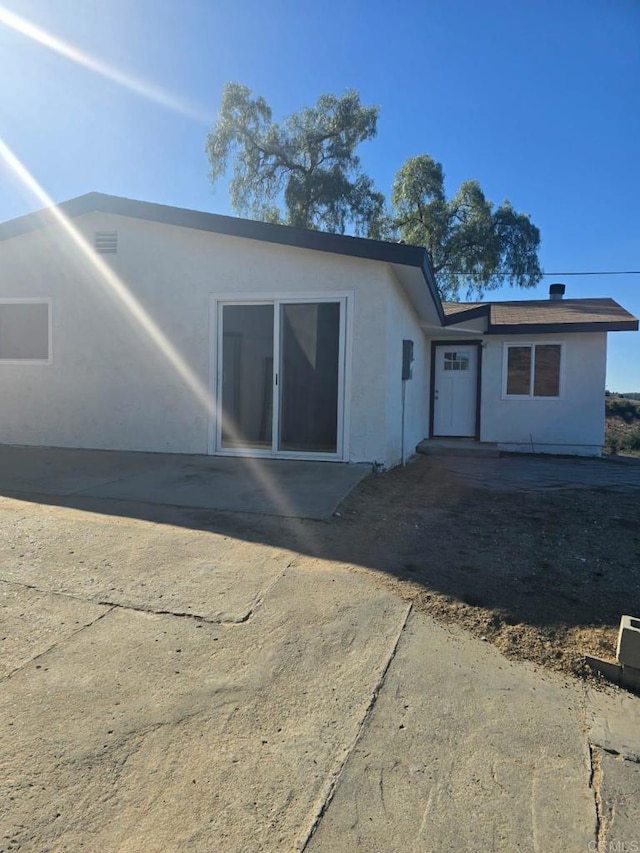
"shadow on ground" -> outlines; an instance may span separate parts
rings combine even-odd
[[[547,491],[539,483],[529,491],[525,478],[535,471],[536,460],[501,459],[473,460],[419,457],[411,465],[362,481],[328,522],[183,508],[79,496],[19,496],[22,500],[200,530],[250,543],[288,549],[306,559],[331,561],[374,573],[377,580],[439,619],[454,621],[493,641],[515,657],[528,657],[560,669],[579,670],[584,652],[610,654],[620,616],[640,601],[640,489],[635,491],[633,476],[621,489],[619,476],[590,479],[584,474],[598,462],[572,461],[577,487],[571,488],[571,466],[540,460],[554,475]]]

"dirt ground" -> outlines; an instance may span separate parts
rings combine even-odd
[[[581,488],[542,492],[498,492],[465,484],[434,457],[419,457],[409,466],[364,481],[340,507],[339,513],[323,531],[323,546],[332,556],[367,570],[380,584],[390,587],[421,610],[445,622],[453,622],[496,645],[506,656],[534,661],[552,669],[583,677],[589,674],[583,661],[586,653],[614,660],[620,615],[637,611],[640,604],[640,494]]]

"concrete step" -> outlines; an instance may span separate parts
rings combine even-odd
[[[427,455],[437,454],[441,455],[464,456],[476,456],[499,457],[500,453],[498,446],[494,443],[476,441],[471,439],[463,438],[451,438],[443,439],[437,438],[435,439],[425,439],[418,444],[416,448],[416,452]]]

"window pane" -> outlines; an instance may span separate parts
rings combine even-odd
[[[223,309],[222,400],[223,419],[222,426],[222,448],[230,448],[242,446],[270,450],[272,442],[273,366],[273,325],[274,310],[272,305],[224,305]]]
[[[0,308],[0,359],[33,360],[49,360],[49,321],[48,317],[49,305],[45,303],[1,303]]]
[[[506,391],[507,395],[530,395],[531,347],[509,346],[508,351],[507,378],[507,387]]]
[[[316,303],[285,304],[281,306],[281,414],[279,450],[292,451],[336,453],[337,447],[340,324],[340,303],[322,302]]]
[[[559,396],[560,382],[560,367],[561,345],[536,345],[535,350],[534,396]]]
[[[468,351],[466,352],[444,352],[444,370],[463,371],[469,369],[469,365],[470,355]]]

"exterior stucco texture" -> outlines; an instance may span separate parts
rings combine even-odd
[[[417,359],[405,409],[405,444],[412,449],[427,433],[427,381],[426,346],[416,317],[388,264],[296,248],[95,212],[73,221],[92,246],[96,231],[118,231],[118,253],[97,256],[108,272],[101,276],[61,229],[46,228],[0,242],[0,297],[50,297],[53,323],[51,364],[0,364],[0,399],[11,402],[0,410],[0,443],[201,454],[213,451],[214,424],[216,321],[211,315],[215,297],[347,295],[344,421],[344,460],[394,464],[400,461],[402,437],[401,384],[402,338],[414,339]]]
[[[606,355],[606,333],[579,333],[551,336],[493,336],[483,342],[481,425],[481,441],[497,443],[502,449],[515,451],[598,455],[601,451],[604,439],[604,410]],[[505,345],[524,345],[546,342],[562,345],[560,395],[554,399],[506,399],[504,394]]]

